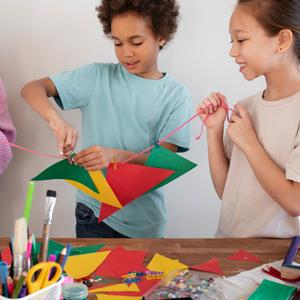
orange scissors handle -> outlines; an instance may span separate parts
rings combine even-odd
[[[58,263],[54,262],[42,262],[35,265],[29,270],[26,278],[26,282],[28,289],[29,294],[33,293],[54,283],[59,279],[62,273],[62,269],[60,265]]]

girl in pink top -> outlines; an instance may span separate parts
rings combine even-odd
[[[8,165],[12,157],[11,146],[7,143],[10,142],[14,143],[15,141],[16,135],[16,131],[13,125],[9,114],[7,105],[6,100],[6,94],[4,86],[0,77],[0,174],[2,174]]]

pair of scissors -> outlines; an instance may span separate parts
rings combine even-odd
[[[33,293],[52,284],[53,284],[58,281],[58,280],[61,276],[62,272],[62,268],[61,267],[58,263],[54,262],[42,262],[37,264],[30,268],[30,270],[29,270],[26,278],[26,282],[28,289],[29,294]]]

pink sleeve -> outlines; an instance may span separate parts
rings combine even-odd
[[[14,143],[16,138],[16,131],[12,123],[8,110],[6,100],[6,94],[4,86],[0,77],[0,174],[3,172],[8,165],[12,157],[12,154],[10,146],[6,143],[9,142]]]
[[[7,139],[5,135],[0,131],[0,174],[2,174],[8,165],[12,157],[11,147],[7,144]]]

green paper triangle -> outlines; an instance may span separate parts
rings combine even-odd
[[[81,247],[72,247],[71,251],[70,256],[74,256],[84,254],[94,253],[101,249],[103,246],[104,248],[104,244],[95,244],[97,245],[93,245]],[[65,246],[53,240],[49,240],[48,248],[48,252],[47,257],[51,254],[55,254],[57,257],[65,247]],[[37,244],[37,254],[41,253],[40,252],[41,244],[39,241]]]
[[[53,240],[49,240],[48,246],[48,250],[47,257],[51,254],[56,254],[54,255],[58,256],[65,246],[64,245],[57,242]],[[41,253],[40,252],[41,244],[39,241],[37,244],[37,254]]]
[[[79,255],[84,254],[94,253],[98,251],[99,250],[104,247],[104,244],[98,244],[96,245],[85,246],[83,247],[72,248],[70,255],[71,256]]]
[[[152,149],[150,154],[145,164],[147,166],[172,170],[176,171],[170,176],[159,184],[153,187],[149,192],[157,189],[165,185],[181,176],[197,166],[198,165],[181,156],[161,146],[157,146]]]
[[[38,181],[48,180],[55,179],[63,179],[72,180],[80,183],[86,186],[91,190],[99,194],[99,192],[89,174],[83,167],[78,166],[69,163],[67,159],[64,159],[52,165],[33,178],[31,180]]]

